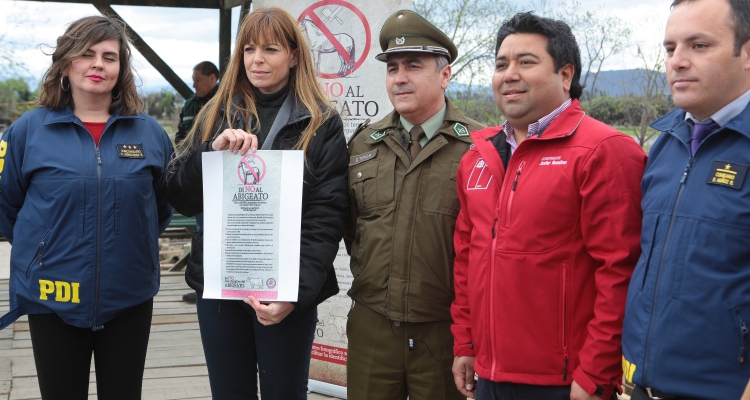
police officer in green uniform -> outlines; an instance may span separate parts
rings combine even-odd
[[[449,37],[419,15],[409,10],[400,10],[387,19],[380,33],[381,53],[375,58],[387,63],[386,85],[394,111],[379,122],[358,127],[349,144],[350,166],[349,179],[352,216],[345,239],[354,278],[349,294],[354,301],[348,320],[347,399],[420,400],[464,399],[456,389],[451,371],[453,361],[450,306],[454,298],[453,283],[453,231],[459,208],[455,177],[461,156],[472,146],[469,131],[484,127],[463,115],[443,94],[451,78],[451,64],[457,56],[457,50]]]
[[[219,71],[215,64],[209,61],[204,61],[199,63],[194,67],[192,77],[195,95],[189,99],[185,101],[178,126],[178,131],[175,135],[175,144],[178,145],[183,141],[192,128],[194,119],[203,107],[216,93],[218,89],[218,83]],[[193,291],[182,296],[183,301],[191,303],[196,303],[196,293]],[[200,214],[195,216],[196,222],[196,229],[202,229],[203,216]]]
[[[194,66],[192,77],[195,95],[189,99],[185,101],[182,112],[180,114],[180,121],[178,125],[178,131],[175,135],[175,144],[179,144],[187,135],[192,127],[194,118],[205,104],[214,96],[217,91],[218,85],[219,71],[215,64],[209,61],[204,61]]]

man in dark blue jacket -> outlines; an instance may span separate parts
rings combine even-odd
[[[750,191],[750,53],[750,3],[746,0],[674,0],[663,43],[667,52],[666,75],[677,109],[652,124],[653,128],[663,132],[652,148],[642,184],[644,216],[641,241],[642,253],[630,284],[623,333],[624,370],[626,378],[637,384],[632,399],[665,398],[739,399],[750,375]]]

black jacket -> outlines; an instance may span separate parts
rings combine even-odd
[[[296,309],[302,309],[319,304],[339,291],[333,263],[346,227],[348,216],[348,161],[346,141],[340,116],[334,113],[317,131],[307,150],[302,202],[299,293]],[[202,183],[202,153],[210,150],[213,139],[199,145],[195,151],[175,163],[168,177],[168,201],[178,212],[188,217],[203,212]],[[295,102],[286,125],[279,131],[272,146],[273,150],[292,150],[311,118],[310,112],[299,103]],[[187,285],[198,291],[203,291],[203,247],[202,232],[199,232],[194,241],[186,275]],[[233,118],[233,128],[242,129],[245,125],[242,117],[236,114]],[[227,126],[221,126],[213,131],[219,133]],[[221,117],[221,124],[226,125],[225,118]]]

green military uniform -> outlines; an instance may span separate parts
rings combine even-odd
[[[365,366],[374,373],[380,358],[386,363],[402,359],[407,370],[433,370],[425,380],[427,392],[422,396],[413,392],[408,393],[410,398],[451,399],[460,398],[449,370],[453,362],[450,307],[453,297],[453,235],[456,218],[460,207],[456,190],[456,174],[461,158],[471,145],[469,130],[482,129],[482,125],[465,116],[446,98],[445,120],[439,130],[425,144],[415,160],[410,160],[409,150],[403,145],[402,135],[409,136],[395,111],[381,121],[365,127],[353,137],[349,145],[350,163],[349,178],[352,216],[346,238],[351,257],[351,269],[354,279],[348,295],[356,302],[355,309],[363,306],[367,309],[352,313],[348,322],[349,348],[348,363],[355,366],[359,355],[369,364],[374,360],[376,365]],[[349,374],[349,399],[368,398],[398,398],[400,389],[394,392],[373,377]],[[415,363],[404,355],[404,346],[409,347],[408,338],[413,340],[409,355],[418,356]],[[445,397],[434,397],[433,390],[441,392]],[[400,342],[394,335],[410,336]],[[381,343],[377,336],[393,345]]]
[[[175,144],[179,144],[187,135],[190,131],[194,123],[194,119],[202,108],[216,93],[218,89],[218,84],[204,97],[200,97],[194,96],[185,101],[182,112],[180,114],[180,120],[178,124],[178,131],[175,135]]]
[[[451,369],[453,361],[450,306],[454,298],[453,281],[453,233],[460,206],[456,188],[456,174],[461,158],[471,145],[469,131],[483,128],[480,124],[466,117],[446,98],[444,106],[436,114],[433,108],[441,103],[433,85],[438,83],[444,90],[448,77],[437,62],[424,64],[427,55],[455,60],[458,50],[446,35],[413,11],[401,10],[388,17],[381,30],[380,43],[383,52],[375,58],[386,63],[391,56],[397,71],[391,74],[404,74],[397,80],[386,81],[395,88],[400,84],[417,93],[429,93],[417,107],[419,112],[407,111],[421,121],[410,121],[395,110],[381,121],[360,127],[351,139],[348,150],[350,155],[349,174],[351,217],[345,240],[351,259],[350,267],[354,278],[348,294],[355,302],[347,322],[348,347],[347,362],[347,399],[356,400],[465,400],[455,386]],[[411,74],[423,78],[433,73],[440,79],[436,82],[428,80],[409,81]],[[419,62],[424,68],[408,68],[400,65]],[[432,116],[423,121],[428,109]],[[411,122],[420,122],[417,130]]]

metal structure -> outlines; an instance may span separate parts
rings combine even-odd
[[[108,0],[93,2],[82,0],[57,0],[54,2],[63,3],[91,4],[103,14],[118,19],[125,24],[134,46],[144,57],[169,83],[183,98],[187,99],[193,96],[193,91],[151,47],[132,28],[111,6],[116,5],[154,7],[197,8],[208,9],[215,9],[219,11],[219,65],[220,72],[222,76],[231,55],[231,8],[241,6],[240,23],[248,12],[252,0]],[[26,0],[30,1],[45,1],[43,0]]]

